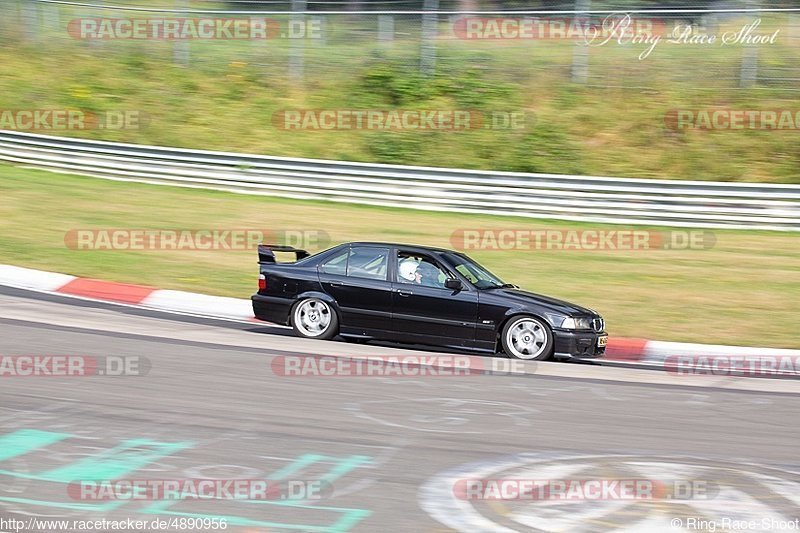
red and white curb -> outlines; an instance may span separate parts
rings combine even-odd
[[[649,364],[656,366],[670,365],[674,366],[684,364],[690,360],[703,365],[702,358],[723,360],[728,364],[734,366],[746,361],[759,361],[767,363],[772,360],[794,358],[800,360],[800,350],[703,344],[671,342],[629,338],[610,338],[604,359],[622,362],[635,362],[639,364]]]
[[[0,285],[91,300],[152,309],[178,314],[248,322],[258,321],[254,318],[250,300],[206,295],[181,291],[159,289],[146,286],[90,279],[8,265],[0,265]],[[604,360],[616,362],[659,367],[680,362],[680,358],[697,358],[724,359],[730,364],[745,361],[767,362],[776,358],[795,358],[800,369],[800,350],[794,350],[655,341],[642,339],[611,337],[608,343]]]
[[[207,295],[181,291],[159,289],[147,286],[97,280],[7,265],[0,265],[0,285],[69,296],[85,299],[153,309],[181,314],[241,321],[254,321],[251,300]]]

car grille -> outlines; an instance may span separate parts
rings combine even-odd
[[[604,320],[601,318],[596,318],[592,320],[592,326],[594,331],[598,333],[603,331],[604,329]]]

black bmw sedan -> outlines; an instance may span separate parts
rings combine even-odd
[[[463,253],[445,249],[388,243],[354,242],[340,245],[314,255],[286,246],[259,245],[259,290],[252,298],[255,317],[270,322],[291,325],[297,334],[305,338],[330,339],[338,335],[351,342],[375,340],[432,345],[494,353],[501,351],[511,357],[530,360],[544,360],[550,358],[595,358],[603,355],[608,337],[604,330],[604,321],[597,312],[574,304],[526,291],[503,281]],[[296,254],[295,262],[277,262],[275,252],[292,252]]]

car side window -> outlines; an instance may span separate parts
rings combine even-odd
[[[347,261],[349,249],[335,255],[320,265],[320,271],[327,274],[342,275],[346,275]]]
[[[347,263],[347,276],[359,278],[382,280],[387,280],[389,248],[357,247],[352,247]]]
[[[438,288],[445,288],[445,282],[448,277],[447,273],[443,270],[429,257],[402,251],[398,253],[397,278],[398,282],[406,283]]]

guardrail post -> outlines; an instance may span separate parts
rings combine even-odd
[[[21,14],[22,16],[23,34],[25,39],[31,41],[36,40],[39,32],[38,17],[38,3],[34,2],[34,0],[23,1]]]
[[[743,49],[742,54],[742,60],[740,74],[740,88],[748,88],[752,87],[756,84],[758,75],[758,60],[759,56],[758,49],[758,45],[748,44],[742,44]],[[759,7],[757,0],[747,0],[746,5],[748,8]]]
[[[571,76],[573,83],[587,84],[589,72],[589,46],[580,39],[574,44],[572,70]],[[590,15],[588,12],[591,7],[591,0],[576,0],[575,9],[576,9],[575,18],[575,23],[585,29],[588,28]]]
[[[264,16],[250,16],[249,19],[252,28],[253,27],[259,25],[266,28],[267,20]],[[256,48],[262,47],[266,45],[266,39],[262,41],[256,39],[251,40],[251,47]]]
[[[424,13],[422,17],[422,30],[421,53],[420,69],[423,75],[430,75],[435,72],[436,60],[436,43],[438,19],[438,15],[430,12],[438,10],[439,6],[438,0],[424,0]]]
[[[790,42],[797,40],[800,41],[800,14],[796,13],[789,14],[788,33],[788,38]]]
[[[319,32],[318,37],[313,39],[313,45],[318,48],[324,48],[327,44],[327,35],[329,28],[329,16],[321,16],[317,19],[319,22]],[[311,38],[308,34],[308,25],[306,31],[307,38]]]
[[[394,17],[389,15],[378,15],[378,41],[382,43],[391,42],[394,38]]]
[[[12,29],[17,23],[18,19],[17,14],[19,7],[18,1],[8,2],[0,2],[0,37],[4,37],[3,33],[7,32],[11,33]]]
[[[81,7],[80,18],[86,17],[91,18],[108,18],[106,17],[114,18],[117,12],[112,12],[112,15],[109,16],[107,11],[103,9],[99,9],[96,11],[84,11]],[[87,43],[90,48],[98,48],[104,46],[104,41],[101,39],[89,39]],[[105,0],[95,0],[91,3],[95,6],[104,6]]]
[[[304,55],[305,39],[293,38],[290,34],[292,28],[288,28],[286,35],[290,39],[289,48],[289,77],[296,80],[303,78],[304,62]],[[303,13],[306,9],[306,0],[291,0],[291,4],[292,14],[290,18],[290,25],[301,24],[305,24],[305,17]]]
[[[60,6],[56,4],[45,4],[43,7],[43,31],[45,30],[49,33],[57,33],[63,31],[60,21]]]
[[[186,39],[179,39],[174,40],[173,47],[173,60],[175,64],[182,66],[188,66],[190,59],[189,41]],[[189,8],[188,0],[175,0],[176,17],[182,17],[186,15],[182,11]]]

